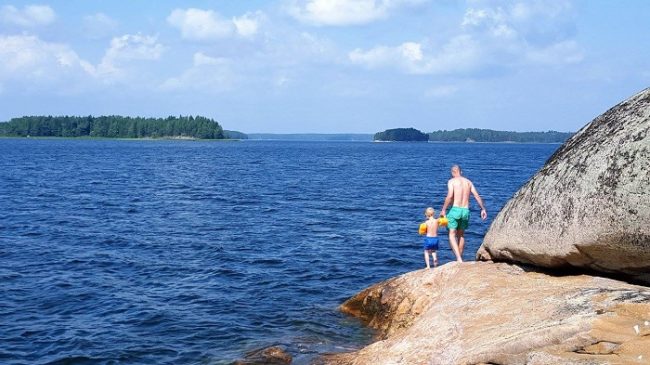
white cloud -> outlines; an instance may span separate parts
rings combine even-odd
[[[48,25],[54,22],[56,18],[56,14],[49,6],[43,5],[29,5],[19,9],[10,5],[6,5],[1,7],[0,8],[0,23],[10,24],[25,27],[32,27]]]
[[[501,8],[493,9],[479,9],[469,8],[465,13],[461,25],[464,27],[473,26],[477,27],[482,25],[486,23],[497,23],[501,22],[506,17]]]
[[[562,17],[573,8],[570,1],[566,0],[535,0],[533,1],[515,3],[510,10],[510,14],[513,20],[520,21],[530,21],[537,17],[552,18]]]
[[[157,38],[153,36],[138,35],[127,35],[113,38],[102,59],[99,64],[95,65],[83,59],[67,44],[47,42],[34,35],[20,35],[0,36],[0,83],[25,90],[50,89],[56,92],[75,92],[96,86],[98,81],[107,84],[111,84],[120,81],[133,82],[144,80],[146,73],[140,62],[159,60],[165,47],[157,42]]]
[[[528,65],[558,65],[578,63],[583,60],[583,52],[579,44],[572,38],[570,18],[571,5],[567,2],[557,1],[538,0],[524,3],[516,3],[504,6],[468,8],[460,24],[459,33],[452,35],[445,43],[437,44],[429,41],[419,42],[406,42],[393,47],[379,46],[366,50],[356,49],[348,54],[350,62],[370,68],[391,67],[412,74],[435,74],[472,73],[487,69],[517,67]]]
[[[572,7],[570,1],[554,0],[536,0],[525,2],[519,2],[505,6],[477,8],[471,8],[466,11],[462,24],[464,30],[479,39],[486,54],[491,54],[494,59],[506,63],[565,64],[580,62],[583,58],[583,53],[577,42],[571,39],[575,30],[571,22],[572,16]]]
[[[84,36],[94,39],[102,38],[110,36],[117,28],[118,22],[105,14],[101,13],[96,13],[96,14],[84,16],[83,21]]]
[[[288,7],[287,11],[290,15],[304,23],[315,25],[339,26],[364,24],[388,17],[390,12],[398,7],[412,5],[421,3],[427,0],[309,0],[305,1],[295,0]]]
[[[113,38],[101,62],[97,67],[96,71],[96,75],[109,81],[113,81],[126,76],[126,70],[133,61],[154,61],[160,59],[164,49],[163,45],[157,42],[157,36],[150,36],[138,34],[127,34],[122,36]]]
[[[0,36],[0,81],[11,80],[10,85],[27,83],[31,88],[35,88],[57,82],[66,87],[76,79],[90,76],[94,71],[94,67],[88,62],[80,58],[68,45],[46,42],[33,35],[13,35],[11,36]]]
[[[354,63],[361,64],[371,68],[375,68],[393,65],[400,65],[409,68],[421,61],[423,57],[421,44],[413,42],[406,42],[399,46],[393,47],[380,46],[366,51],[360,49],[356,49],[349,54],[350,60]]]
[[[447,74],[472,70],[478,65],[480,58],[480,47],[471,37],[464,35],[453,38],[436,52],[425,53],[423,43],[406,42],[396,47],[379,46],[366,51],[359,49],[350,52],[349,56],[350,62],[370,68],[389,67],[395,67],[405,72],[413,74]]]
[[[167,79],[160,85],[160,89],[164,91],[190,91],[195,90],[203,93],[208,92],[223,92],[231,89],[235,81],[234,73],[232,70],[232,61],[224,58],[214,57],[209,56],[201,52],[198,52],[193,55],[193,65],[178,76]]]
[[[211,41],[229,37],[235,34],[247,38],[254,36],[258,31],[263,15],[261,12],[247,13],[239,17],[233,17],[231,20],[225,19],[219,14],[211,10],[205,10],[193,8],[187,9],[174,9],[167,19],[168,23],[181,31],[181,36],[186,39],[200,41]]]
[[[201,52],[198,52],[193,55],[193,66],[198,67],[206,65],[218,65],[223,62],[225,61],[223,60],[225,59],[208,56]]]
[[[500,7],[496,8],[489,8],[479,9],[469,8],[465,13],[461,25],[465,31],[477,33],[478,32],[498,38],[515,38],[518,34],[517,32],[508,21],[508,14]]]
[[[259,12],[252,13],[247,13],[240,17],[235,17],[231,20],[235,26],[237,32],[241,37],[249,38],[255,35],[258,31],[261,22],[264,17],[263,13]]]
[[[233,31],[233,24],[223,18],[217,13],[211,10],[205,10],[190,8],[186,10],[180,9],[174,9],[167,19],[169,24],[179,29],[183,38],[193,40],[211,40],[230,36]]]
[[[163,46],[157,42],[157,37],[138,34],[127,34],[119,37],[115,37],[111,40],[110,47],[106,53],[106,58],[110,60],[156,60],[160,58],[163,50]]]
[[[552,43],[561,42],[572,36],[575,31],[572,20],[572,7],[570,2],[559,0],[535,0],[535,1],[508,3],[503,6],[475,8],[469,8],[464,15],[462,26],[466,31],[475,33],[479,32],[496,37],[511,38],[518,38],[523,42],[545,47]]]

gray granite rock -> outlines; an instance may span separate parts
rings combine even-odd
[[[645,284],[650,282],[650,90],[646,89],[596,118],[570,138],[547,162],[540,171],[519,190],[495,218],[477,255],[477,259],[525,263],[548,268],[566,268],[575,267],[629,277]]]

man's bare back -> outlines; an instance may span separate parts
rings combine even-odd
[[[448,188],[453,191],[453,206],[464,208],[469,208],[469,201],[470,193],[473,187],[472,182],[468,179],[461,176],[451,178],[448,182]]]

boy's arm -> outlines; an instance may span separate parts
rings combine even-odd
[[[452,201],[453,197],[453,187],[450,179],[447,184],[448,186],[448,192],[444,202],[444,204],[440,212],[440,217],[445,217],[446,215],[446,210],[448,206]]]

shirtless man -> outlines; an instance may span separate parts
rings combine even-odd
[[[462,176],[461,168],[457,165],[452,165],[451,170],[452,177],[448,182],[448,193],[445,200],[439,216],[448,218],[449,242],[458,262],[462,262],[462,256],[465,244],[464,233],[468,226],[469,220],[469,199],[470,191],[481,208],[481,216],[482,220],[487,220],[487,213],[482,200],[472,182],[468,179]],[[447,215],[445,210],[453,200],[453,204]]]

